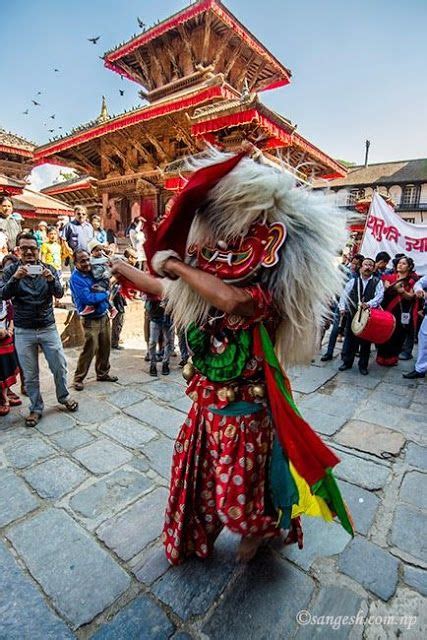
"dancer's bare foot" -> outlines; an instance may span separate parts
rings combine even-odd
[[[239,562],[246,563],[253,559],[262,543],[264,539],[260,536],[242,536],[238,549],[237,555],[237,559]]]

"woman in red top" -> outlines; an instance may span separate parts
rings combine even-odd
[[[389,340],[384,344],[378,345],[377,352],[377,363],[382,366],[397,366],[399,353],[402,351],[403,344],[412,324],[416,322],[415,296],[413,288],[416,281],[414,274],[414,261],[409,257],[404,256],[397,263],[395,273],[383,276],[385,292],[383,304],[384,309],[390,312],[394,315],[396,322],[395,331]]]

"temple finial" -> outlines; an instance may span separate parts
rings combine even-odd
[[[102,100],[101,111],[97,119],[97,122],[101,123],[107,121],[110,117],[107,109],[106,100],[105,96],[102,96]]]

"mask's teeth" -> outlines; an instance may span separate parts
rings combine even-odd
[[[229,266],[232,266],[232,260],[233,256],[231,252],[230,252],[227,257],[227,262]]]
[[[215,261],[219,254],[219,251],[215,251],[212,256],[209,260],[209,263]]]

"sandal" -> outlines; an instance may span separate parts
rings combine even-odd
[[[118,377],[117,376],[113,376],[108,375],[101,377],[97,377],[97,381],[112,382],[114,382],[113,383],[118,381]]]
[[[35,427],[38,423],[41,417],[41,415],[36,413],[30,413],[25,420],[25,426],[31,428]]]
[[[64,406],[68,411],[73,412],[77,411],[79,405],[78,402],[71,398],[64,402]]]
[[[10,408],[9,404],[4,404],[0,405],[0,416],[4,416],[8,414],[10,412]]]
[[[81,382],[75,381],[73,387],[74,385],[74,389],[78,391],[82,391],[84,388],[84,384]]]

